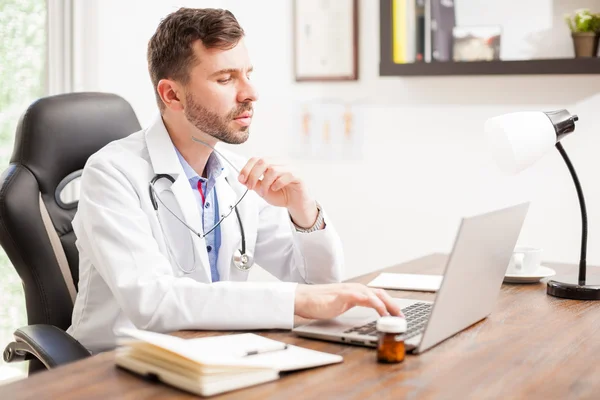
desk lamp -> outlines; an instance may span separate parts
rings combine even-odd
[[[578,274],[559,276],[547,283],[547,294],[556,297],[581,300],[600,300],[600,277],[596,275],[586,276],[587,222],[587,216],[584,198],[580,183],[573,166],[560,142],[563,138],[575,130],[575,123],[579,118],[563,109],[549,112],[518,112],[501,115],[489,119],[485,122],[484,129],[490,145],[493,157],[500,169],[507,173],[515,174],[534,164],[548,151],[554,146],[560,153],[566,164],[573,179],[581,208],[582,226],[581,249]]]

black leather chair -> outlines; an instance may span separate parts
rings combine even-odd
[[[51,368],[90,356],[89,352],[65,331],[70,325],[78,281],[78,255],[71,223],[77,208],[77,201],[69,203],[62,201],[60,193],[67,183],[79,177],[88,158],[111,141],[122,138],[140,129],[140,124],[130,104],[118,95],[103,93],[72,93],[42,98],[33,103],[22,116],[17,128],[13,153],[8,167],[0,177],[0,243],[23,282],[29,325],[18,329],[14,332],[15,341],[6,346],[4,357],[6,362],[30,360],[29,373],[46,368]]]

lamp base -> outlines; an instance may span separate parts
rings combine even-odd
[[[589,274],[586,277],[585,285],[579,285],[578,278],[578,274],[571,275],[559,276],[547,282],[547,294],[556,297],[578,300],[600,300],[600,276]]]

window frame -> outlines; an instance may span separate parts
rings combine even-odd
[[[47,62],[45,87],[46,89],[46,95],[54,95],[73,91],[73,32],[74,22],[73,18],[74,0],[46,0],[47,13],[46,28],[47,41],[46,64]]]

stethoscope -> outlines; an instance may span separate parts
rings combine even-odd
[[[149,196],[163,234],[167,243],[167,248],[170,255],[182,272],[189,274],[196,270],[196,256],[194,251],[193,268],[188,270],[183,269],[172,252],[170,242],[164,231],[162,223],[158,211],[159,205],[159,201],[165,209],[194,234],[199,238],[203,239],[213,231],[235,210],[241,234],[241,249],[236,249],[232,257],[232,265],[242,271],[247,271],[253,266],[254,262],[253,257],[246,253],[246,248],[245,233],[240,215],[237,206],[241,202],[248,192],[248,188],[234,205],[230,206],[228,211],[220,216],[219,221],[209,230],[201,234],[191,227],[171,210],[162,200],[154,188],[154,184],[161,179],[166,179],[174,184],[175,180],[171,175],[165,174],[156,174],[149,183]],[[192,136],[192,140],[209,147],[233,167],[234,170],[240,173],[238,169],[218,151],[212,146]],[[226,177],[225,179],[229,185],[229,181]]]

